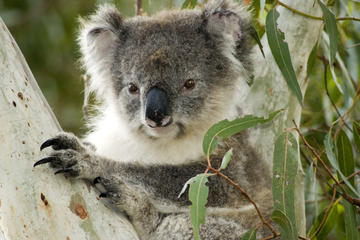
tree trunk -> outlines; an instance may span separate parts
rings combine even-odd
[[[97,194],[92,187],[79,181],[70,181],[61,176],[54,177],[50,168],[31,168],[35,161],[45,156],[39,150],[40,143],[62,130],[43,96],[18,47],[0,18],[0,147],[0,240],[19,239],[50,239],[83,239],[138,239],[131,225],[117,213],[107,207],[97,198]],[[255,82],[244,101],[243,112],[262,116],[276,109],[285,108],[286,112],[271,127],[251,130],[251,143],[255,146],[270,172],[272,168],[272,157],[275,137],[285,128],[294,126],[290,123],[293,119],[299,124],[301,108],[295,96],[291,94],[274,60],[264,37],[263,42],[266,58],[262,57],[259,50],[255,48]],[[306,77],[306,65],[308,57],[315,43],[322,28],[322,22],[305,18],[279,6],[280,17],[278,20],[279,26],[285,34],[290,50],[293,63],[303,95],[307,86]],[[305,235],[305,226],[303,184],[303,174],[300,168],[296,191],[297,221],[300,234]],[[313,0],[292,1],[287,0],[288,4],[301,11],[319,16],[321,12],[316,4],[313,8]]]
[[[275,110],[282,109],[286,110],[284,114],[274,122],[272,126],[265,128],[258,128],[250,131],[250,141],[255,146],[264,162],[268,167],[269,172],[272,173],[272,164],[275,138],[286,128],[294,127],[293,120],[299,125],[301,114],[301,107],[295,95],[289,89],[280,71],[273,58],[267,42],[267,38],[265,35],[262,40],[266,57],[264,58],[258,48],[254,49],[255,55],[254,60],[255,78],[254,83],[245,99],[243,109],[246,114],[253,114],[259,116],[263,116]],[[307,85],[307,64],[308,58],[320,35],[323,27],[322,21],[315,20],[303,17],[280,6],[276,10],[281,14],[277,21],[280,29],[285,35],[285,41],[288,43],[293,65],[303,95],[304,97]],[[295,196],[296,216],[299,234],[305,236],[306,231],[305,227],[305,213],[303,180],[304,174],[301,165],[299,156],[299,170],[296,183]],[[304,0],[298,1],[286,0],[281,1],[300,11],[316,16],[322,16],[321,8],[312,0]]]
[[[55,239],[59,240],[78,239],[120,239],[127,240],[137,239],[135,232],[130,224],[122,217],[104,205],[102,201],[98,201],[97,194],[93,188],[81,181],[70,182],[62,176],[53,177],[53,171],[48,168],[32,168],[33,163],[46,155],[39,151],[40,143],[62,130],[39,88],[21,52],[4,24],[0,18],[0,144],[1,148],[0,155],[0,240],[33,239]]]

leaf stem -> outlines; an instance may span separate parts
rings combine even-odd
[[[357,171],[346,177],[348,179],[349,179],[359,174],[360,174],[360,170]],[[339,184],[343,184],[344,182],[343,178],[340,182],[339,180]]]
[[[351,129],[346,123],[343,117],[339,111],[329,92],[328,88],[327,73],[327,69],[328,65],[326,61],[323,61],[324,69],[324,83],[326,94],[328,97],[338,116],[341,120],[341,123],[344,123],[347,128],[351,131]]]
[[[296,9],[291,7],[288,5],[284,3],[279,0],[277,0],[277,3],[282,6],[295,13],[311,19],[318,20],[324,21],[323,17],[314,16],[300,11]],[[354,16],[351,16],[347,17],[337,17],[336,20],[337,21],[351,20],[352,21],[360,21],[360,18],[352,17]]]
[[[305,13],[293,8],[286,4],[278,0],[277,3],[282,6],[295,13],[303,16],[309,18],[317,20],[319,20],[323,21],[323,18],[321,17],[313,16]]]
[[[136,15],[141,16],[142,14],[142,0],[136,0]]]

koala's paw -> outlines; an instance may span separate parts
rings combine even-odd
[[[40,150],[51,146],[55,150],[51,152],[48,157],[46,157],[38,161],[34,164],[34,168],[39,165],[48,163],[51,168],[55,169],[55,174],[63,173],[66,177],[79,177],[84,178],[89,174],[85,174],[91,169],[91,155],[89,150],[81,144],[80,140],[74,135],[70,133],[61,133],[55,137],[47,140],[41,145]]]

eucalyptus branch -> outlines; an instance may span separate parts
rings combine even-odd
[[[345,192],[345,190],[341,185],[337,179],[333,174],[331,171],[315,150],[306,140],[304,136],[298,127],[295,121],[293,121],[295,128],[294,128],[298,133],[303,141],[306,147],[312,152],[315,157],[321,164],[329,175],[334,181],[336,183],[337,183],[343,192]]]
[[[140,16],[141,14],[142,16],[142,0],[136,0],[136,15]]]
[[[295,13],[303,16],[309,18],[317,20],[319,20],[323,21],[324,19],[321,17],[313,16],[300,11],[294,8],[293,8],[286,4],[278,0],[277,3],[282,6]]]
[[[323,17],[314,16],[300,11],[294,8],[293,8],[286,4],[278,0],[277,1],[277,3],[282,6],[295,13],[311,19],[324,21]],[[356,21],[360,21],[360,18],[352,17],[354,16],[351,16],[347,17],[337,17],[336,20],[339,21],[349,20]]]
[[[340,112],[339,111],[337,107],[330,94],[328,89],[327,74],[327,66],[328,66],[327,62],[323,61],[324,69],[324,83],[326,94],[328,97],[337,114],[341,121],[342,125],[345,125],[351,132],[351,128],[346,124],[344,119]]]
[[[353,177],[355,177],[355,176],[360,174],[360,170],[357,171],[350,175],[345,178],[349,179]],[[339,180],[339,184],[343,184],[344,182],[343,178],[340,182]]]

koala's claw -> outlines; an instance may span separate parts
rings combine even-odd
[[[41,151],[45,148],[49,147],[50,146],[54,146],[52,147],[59,145],[59,139],[55,138],[53,138],[46,140],[40,147],[40,151]]]
[[[110,197],[108,193],[104,192],[106,193],[101,193],[99,196],[99,198],[106,198]]]
[[[101,179],[103,178],[100,177],[96,177],[93,181],[93,185],[95,185],[102,182]]]
[[[38,166],[39,165],[51,162],[55,160],[57,158],[55,157],[46,157],[48,158],[44,158],[36,162],[33,166],[34,167]]]
[[[69,168],[66,169],[61,169],[55,172],[54,175],[56,175],[62,173],[67,173],[71,175],[77,174],[76,173],[73,169]]]
[[[84,148],[80,143],[77,138],[77,137],[70,133],[62,133],[54,137],[49,139],[44,142],[40,147],[40,151],[44,150],[43,149],[51,146],[54,150],[62,150],[71,149],[79,151],[84,149]]]

